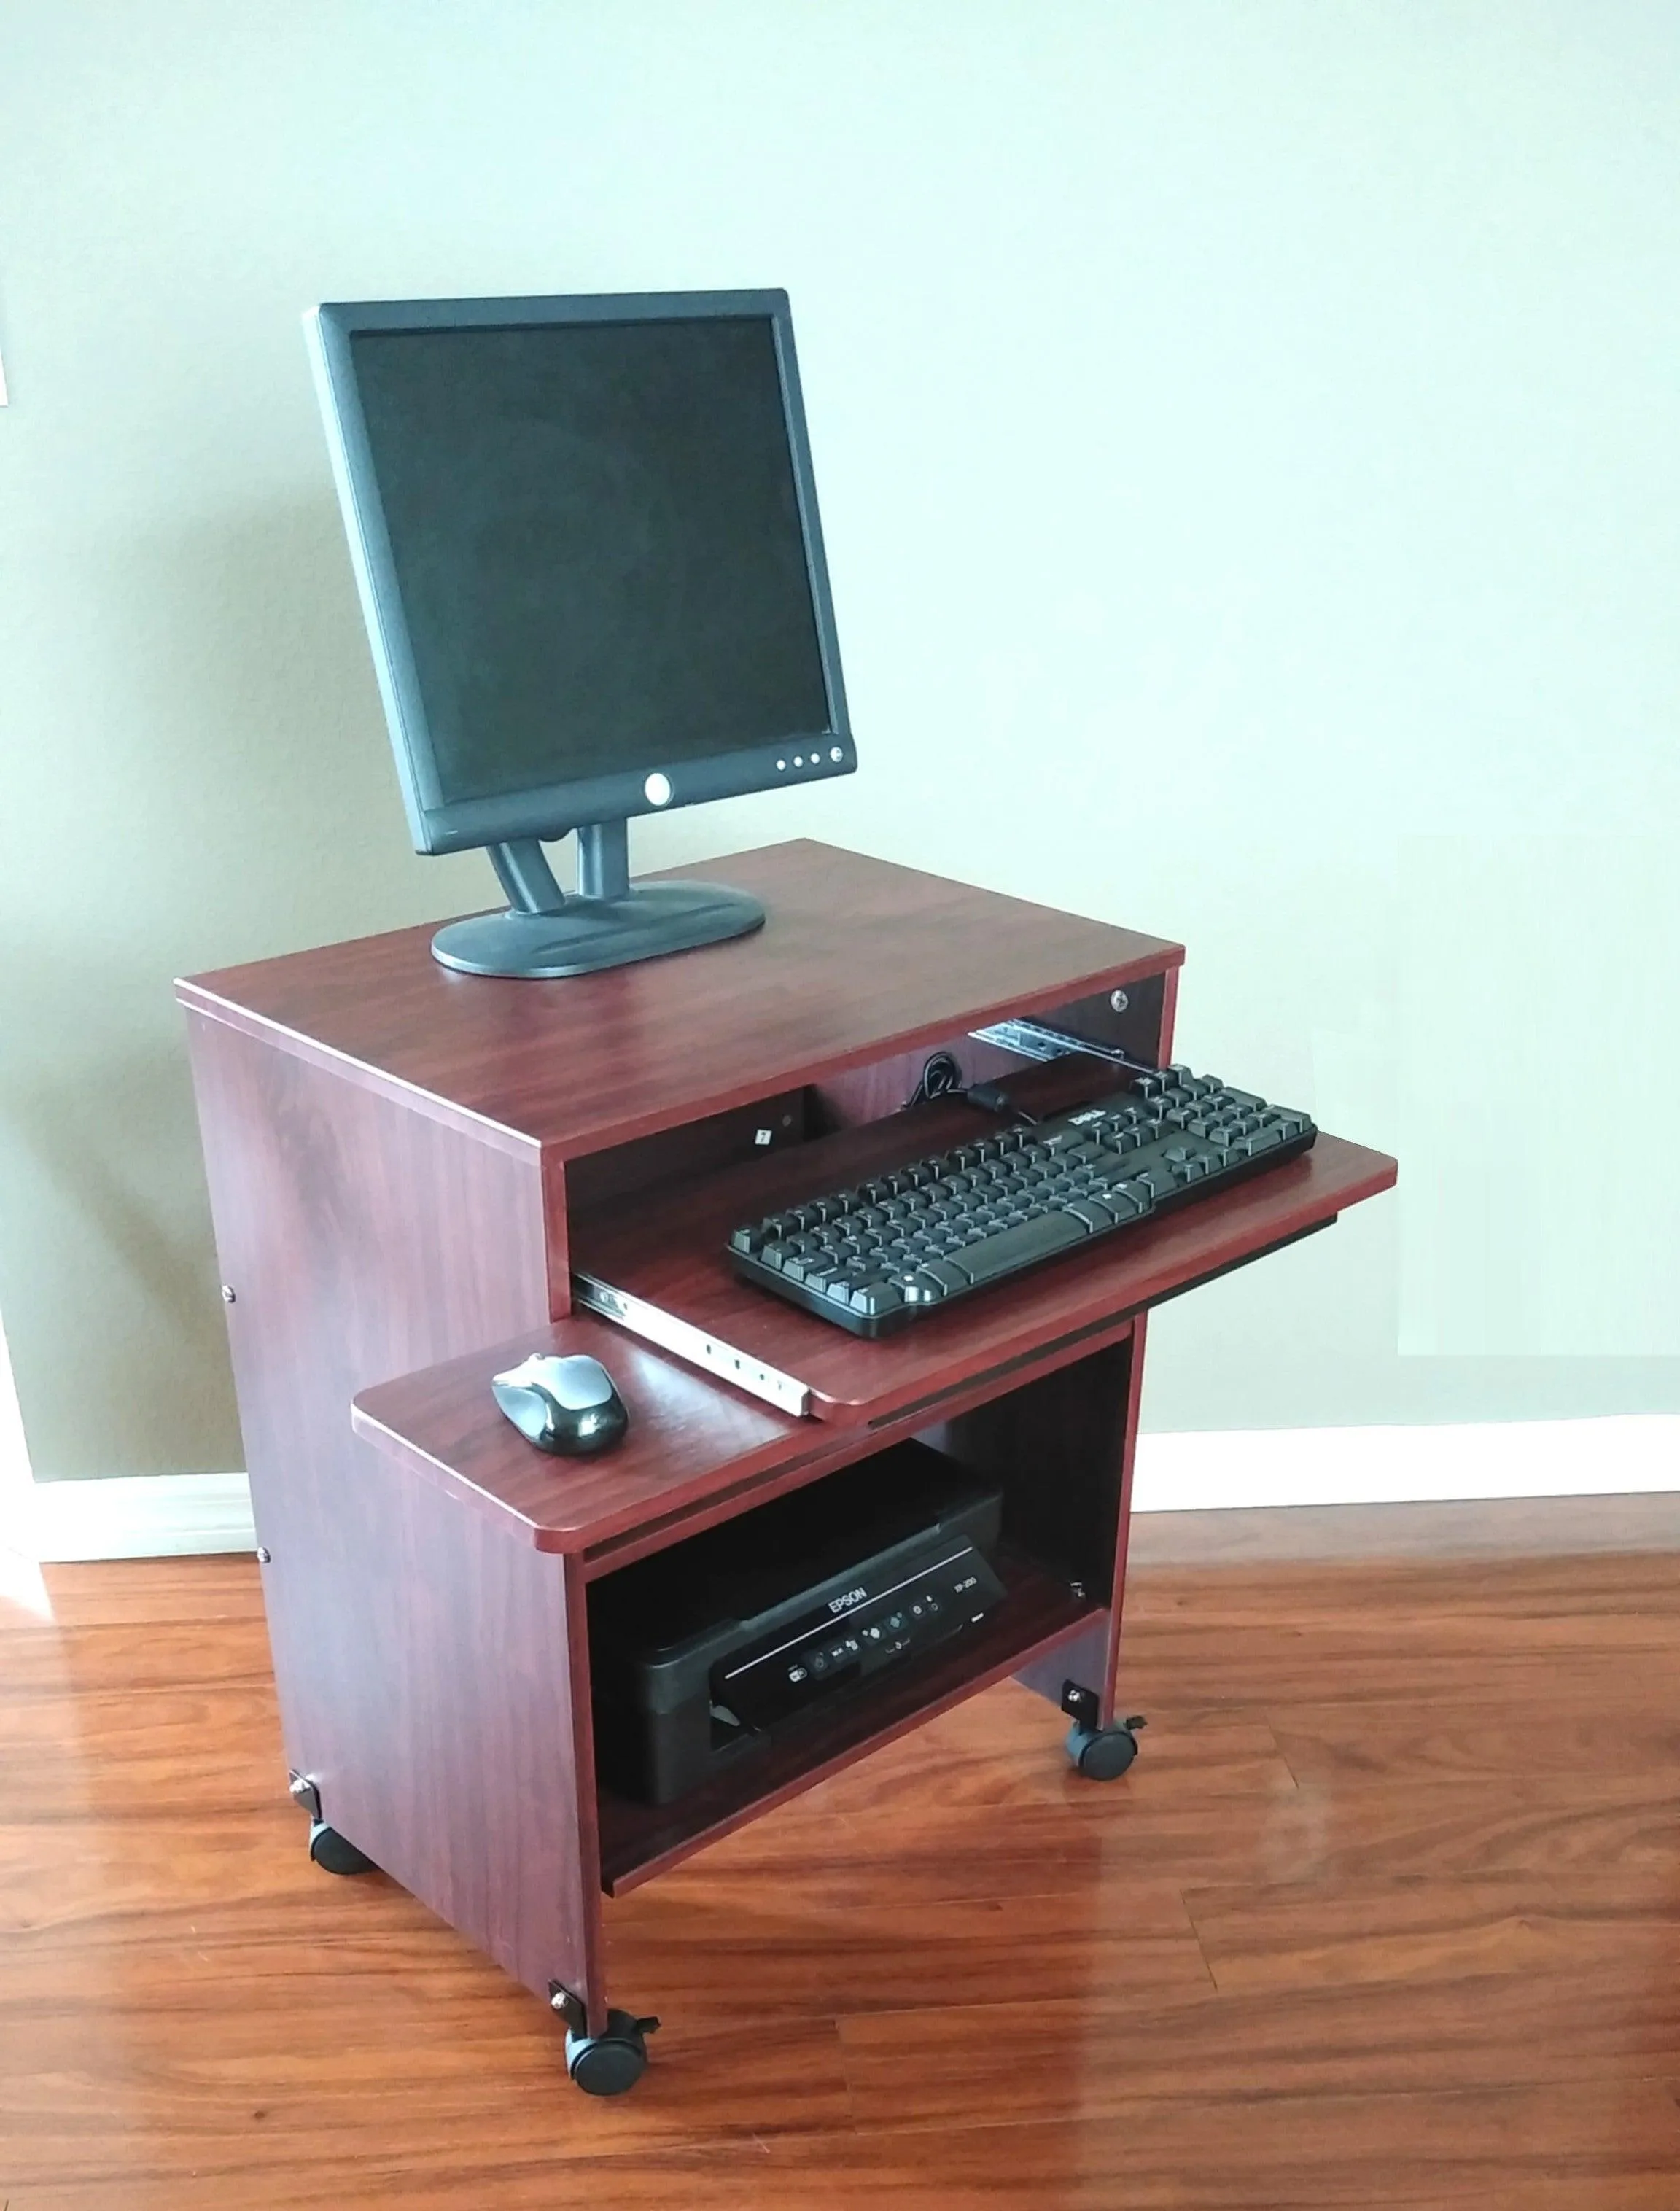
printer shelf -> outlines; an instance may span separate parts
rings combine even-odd
[[[622,1894],[755,1814],[806,1790],[870,1751],[1018,1669],[1031,1657],[1050,1651],[1107,1608],[1083,1597],[1006,1542],[990,1554],[1009,1593],[980,1622],[925,1655],[883,1670],[826,1710],[808,1711],[762,1748],[746,1750],[714,1778],[664,1806],[635,1802],[601,1786],[597,1792],[602,1884],[609,1894]]]

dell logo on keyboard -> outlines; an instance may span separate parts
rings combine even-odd
[[[859,1586],[828,1601],[828,1608],[831,1614],[837,1614],[851,1608],[864,1600],[868,1593],[864,1586]]]

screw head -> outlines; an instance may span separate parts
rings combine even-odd
[[[1112,1010],[1118,1015],[1123,1014],[1127,1010],[1129,1004],[1129,994],[1124,990],[1116,990],[1111,993],[1109,1001]]]
[[[236,1301],[236,1293],[231,1286],[223,1283],[221,1287],[221,1296],[223,1302],[230,1306]]]

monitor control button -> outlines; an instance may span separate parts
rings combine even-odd
[[[669,803],[672,795],[672,789],[669,778],[662,773],[655,772],[647,777],[644,784],[644,794],[649,803],[655,806],[664,806]]]
[[[831,748],[829,755],[831,761],[838,763],[843,759],[843,750],[838,746]]]

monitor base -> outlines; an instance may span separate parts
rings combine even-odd
[[[545,980],[582,975],[734,938],[760,929],[766,918],[763,905],[747,893],[717,884],[658,881],[630,887],[625,895],[610,898],[573,897],[550,912],[504,911],[467,918],[446,925],[433,940],[433,955],[443,966],[463,973]]]

